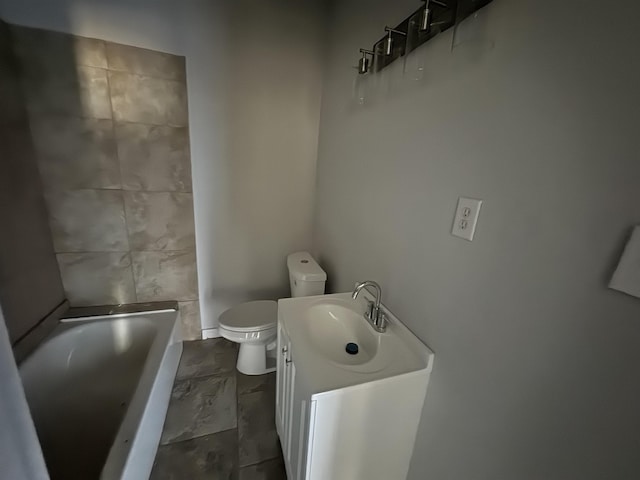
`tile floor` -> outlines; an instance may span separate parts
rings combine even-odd
[[[196,480],[200,479],[217,480],[287,480],[275,427],[275,373],[259,376],[246,376],[236,371],[237,345],[222,339],[184,342],[184,348],[164,426],[162,437],[150,480]]]

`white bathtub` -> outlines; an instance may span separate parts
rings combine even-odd
[[[149,477],[160,438],[172,387],[182,349],[178,313],[174,309],[130,314],[79,318],[62,321],[47,340],[19,366],[27,399],[52,480],[97,479],[143,480]]]

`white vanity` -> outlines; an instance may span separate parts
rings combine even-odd
[[[365,292],[356,300],[352,300],[351,293],[284,299],[278,301],[278,341],[276,423],[289,480],[401,480],[406,478],[433,362],[433,353],[382,305],[381,310],[387,317],[386,332],[378,333],[364,316],[373,297]]]

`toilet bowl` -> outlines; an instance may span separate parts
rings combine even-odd
[[[222,337],[240,344],[237,363],[237,370],[246,375],[260,375],[274,371],[276,364],[275,355],[270,355],[267,347],[273,344],[272,349],[275,347],[277,315],[277,302],[269,300],[245,302],[222,313],[219,318],[219,331]]]
[[[244,303],[233,307],[222,313],[219,318],[219,331],[222,337],[240,344],[237,365],[237,370],[246,375],[260,375],[275,371],[276,363],[275,341],[277,336],[277,303],[272,300],[259,300]],[[287,266],[289,271],[290,285],[292,297],[319,295],[324,294],[326,279],[326,274],[308,252],[298,252],[287,256]]]

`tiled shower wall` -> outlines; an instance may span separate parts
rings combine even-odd
[[[44,187],[55,251],[66,295],[72,306],[79,306],[179,300],[186,338],[200,338],[192,189],[189,146],[185,58],[178,56],[92,39],[25,27],[12,26],[15,48],[21,64],[21,73],[39,169]]]
[[[0,303],[12,343],[16,342],[63,302],[64,294],[53,250],[50,230],[48,226],[46,211],[24,99],[21,90],[17,63],[12,50],[9,27],[0,20],[0,271]]]

